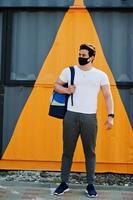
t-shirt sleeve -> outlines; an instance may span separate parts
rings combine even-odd
[[[101,86],[106,85],[110,85],[108,77],[106,73],[103,73],[101,77],[101,85],[100,83]]]
[[[59,77],[61,80],[62,81],[66,83],[68,83],[69,79],[69,69],[67,68],[65,68],[61,73]]]

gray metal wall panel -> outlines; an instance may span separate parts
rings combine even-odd
[[[72,0],[1,0],[0,3],[0,7],[68,7],[72,5],[74,1]]]
[[[99,36],[102,47],[107,61],[112,71],[116,81],[125,82],[125,81],[129,82],[133,82],[133,58],[132,54],[133,50],[133,24],[132,26],[133,20],[133,12],[105,11],[90,11],[97,32]]]
[[[85,5],[89,8],[89,7],[93,7],[97,8],[104,7],[102,8],[106,7],[115,8],[122,7],[120,8],[127,7],[133,7],[133,1],[131,0],[84,0]]]
[[[10,140],[17,122],[23,108],[32,90],[32,88],[16,87],[5,87],[4,102],[4,112],[3,133],[2,150],[3,154]]]
[[[74,0],[1,0],[0,3],[0,7],[33,7],[62,7],[62,8],[71,6],[72,5],[73,5]],[[131,0],[84,0],[85,5],[89,8],[90,7],[96,8],[105,7],[115,7],[113,8],[122,7],[133,7],[133,1]]]
[[[2,147],[3,133],[3,109],[4,95],[4,90],[3,86],[0,85],[0,159],[2,155]]]
[[[122,97],[126,110],[128,114],[128,116],[130,120],[132,127],[133,129],[133,88],[129,89],[119,89],[121,97]]]
[[[1,61],[2,47],[2,13],[0,13],[0,80],[1,78]]]
[[[50,11],[38,12],[15,12],[13,15],[12,39],[11,60],[11,79],[16,80],[36,80],[36,79],[44,61],[53,43],[58,30],[63,18],[65,14],[65,11],[57,11],[59,10],[52,11],[48,10]]]

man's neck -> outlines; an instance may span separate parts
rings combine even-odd
[[[79,68],[84,71],[88,71],[93,68],[93,67],[92,63],[89,63],[85,65],[80,66],[82,65],[78,65]]]

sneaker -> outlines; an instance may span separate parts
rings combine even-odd
[[[69,191],[69,187],[68,186],[65,182],[61,182],[61,183],[56,189],[54,192],[54,195],[63,195],[65,192]]]
[[[88,196],[89,197],[90,197],[94,198],[98,196],[98,195],[95,189],[93,184],[88,184],[86,188],[86,192]]]

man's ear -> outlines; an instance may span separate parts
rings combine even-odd
[[[95,57],[96,56],[91,56],[90,60],[91,60],[92,63],[93,61]]]
[[[93,60],[92,57],[94,56],[90,57],[89,57],[87,61],[92,61]]]

